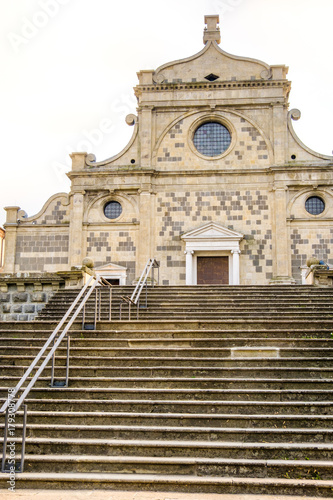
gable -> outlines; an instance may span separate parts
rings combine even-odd
[[[207,77],[212,76],[216,82],[225,81],[260,80],[268,75],[270,71],[270,67],[265,63],[254,59],[244,58],[232,55],[224,51],[214,42],[209,42],[202,51],[189,58],[168,63],[157,69],[154,76],[154,80],[160,83],[168,83],[199,82],[210,81]]]
[[[240,241],[244,236],[243,234],[236,232],[232,230],[214,222],[211,222],[207,224],[184,234],[180,237],[186,242],[202,240],[227,240]]]

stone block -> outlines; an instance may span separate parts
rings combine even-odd
[[[32,304],[28,304],[23,307],[23,312],[26,313],[35,313],[36,306]]]
[[[28,294],[24,292],[16,292],[12,294],[12,301],[15,302],[27,302],[28,298]]]
[[[9,304],[3,304],[2,308],[2,312],[6,314],[10,313],[11,311],[11,305]]]
[[[29,320],[29,316],[26,314],[20,314],[18,318],[19,321],[27,321]]]
[[[22,311],[22,305],[21,305],[15,304],[17,305],[13,305],[12,311],[15,313],[21,313]]]
[[[4,293],[0,293],[0,302],[8,302],[10,301],[10,297],[9,294]]]
[[[43,292],[33,292],[32,294],[31,292],[29,297],[31,302],[37,302],[41,303],[42,302],[46,302],[47,298],[46,294]]]

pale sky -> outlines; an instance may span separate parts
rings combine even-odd
[[[65,174],[70,168],[69,152],[86,151],[94,153],[99,161],[115,155],[128,143],[133,129],[125,123],[126,114],[137,112],[133,89],[137,82],[136,72],[143,69],[154,69],[166,62],[194,55],[203,48],[204,15],[220,14],[221,48],[232,54],[260,59],[271,65],[284,64],[289,67],[288,79],[292,82],[290,108],[299,108],[303,117],[293,125],[299,137],[308,147],[322,154],[332,155],[333,143],[331,122],[333,114],[332,87],[333,79],[332,48],[333,0],[127,0],[122,2],[106,0],[0,0],[1,13],[0,17],[1,37],[0,53],[2,70],[0,82],[1,180],[0,227],[6,220],[5,206],[19,206],[31,216],[39,212],[49,197],[57,192],[70,192],[70,183]]]

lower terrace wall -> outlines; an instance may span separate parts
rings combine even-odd
[[[83,285],[86,273],[84,266],[83,268],[65,272],[53,273],[30,273],[0,274],[0,321],[5,322],[28,321],[33,321],[55,293],[62,289],[80,289]]]

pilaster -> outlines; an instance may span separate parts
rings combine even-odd
[[[153,131],[152,122],[152,114],[153,106],[146,106],[141,108],[140,113],[140,131],[141,153],[141,166],[148,168],[151,166],[152,144],[152,129]]]
[[[6,222],[3,227],[6,229],[5,252],[4,267],[3,271],[6,273],[14,273],[15,271],[16,242],[17,240],[18,216],[18,212],[21,208],[17,206],[11,206],[3,208],[7,211]]]
[[[140,220],[138,246],[136,268],[136,274],[140,275],[144,268],[149,258],[153,258],[153,239],[152,224],[151,220],[153,211],[154,196],[149,189],[142,189],[140,192]]]
[[[288,234],[288,230],[286,222],[287,215],[286,208],[287,204],[286,199],[286,188],[284,186],[275,188],[274,193],[273,245],[273,253],[274,259],[273,263],[274,269],[274,276],[270,284],[294,284],[295,280],[291,276],[290,250]]]
[[[82,265],[82,261],[85,256],[82,248],[83,244],[83,233],[82,229],[83,225],[84,201],[84,192],[73,192],[71,198],[70,224],[69,235],[69,263],[70,267]]]
[[[281,103],[273,106],[273,122],[274,144],[274,157],[276,165],[281,165],[285,163],[285,157],[287,148],[286,141],[287,141],[286,114],[284,104]]]

